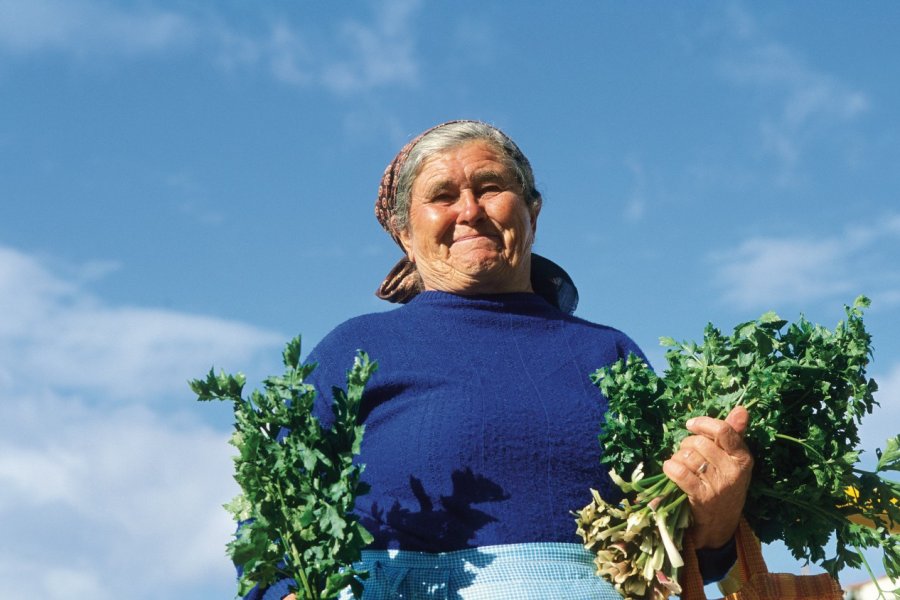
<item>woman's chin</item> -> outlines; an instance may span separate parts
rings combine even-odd
[[[530,275],[499,257],[494,256],[468,261],[454,265],[448,271],[425,278],[426,289],[430,289],[461,294],[480,294],[499,293],[530,290]]]

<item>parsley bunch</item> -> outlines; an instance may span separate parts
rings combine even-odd
[[[372,538],[351,513],[356,497],[367,492],[367,486],[360,481],[362,466],[352,464],[354,455],[359,453],[364,427],[356,422],[364,386],[377,366],[361,351],[348,374],[346,391],[334,387],[334,425],[326,430],[311,413],[316,393],[313,386],[304,382],[314,367],[300,362],[300,337],[288,343],[283,354],[285,374],[264,379],[264,392],[254,390],[249,397],[243,397],[244,375],[209,372],[205,380],[193,380],[189,384],[200,400],[224,400],[233,402],[235,427],[230,443],[240,451],[235,458],[235,478],[242,492],[226,507],[241,525],[235,539],[228,544],[228,553],[242,570],[238,585],[238,595],[245,596],[256,584],[264,588],[284,578],[294,579],[297,597],[309,600],[334,598],[349,585],[357,596],[361,594],[360,574],[351,567]]]
[[[662,472],[662,464],[689,434],[682,424],[696,415],[724,418],[736,404],[747,407],[752,418],[744,437],[756,461],[743,515],[763,543],[781,538],[796,558],[818,563],[835,578],[843,567],[864,565],[861,548],[882,548],[884,568],[891,578],[900,577],[900,535],[890,533],[900,522],[900,484],[885,477],[887,471],[900,469],[900,435],[888,441],[874,472],[859,469],[858,426],[863,416],[873,411],[876,383],[865,375],[871,352],[871,339],[864,326],[861,313],[870,302],[862,296],[846,312],[847,318],[831,330],[802,319],[791,325],[771,312],[756,320],[738,325],[730,336],[708,324],[702,344],[662,338],[669,369],[660,377],[635,355],[594,373],[593,380],[609,400],[609,410],[600,437],[604,462],[627,497],[622,506],[609,506],[596,493],[593,502],[578,513],[577,526],[586,546],[596,551],[598,572],[605,574],[629,597],[678,593],[678,569],[683,563],[677,549],[690,517],[684,494]],[[830,539],[836,540],[833,552],[825,551]],[[624,481],[619,474],[632,474],[631,481]],[[659,547],[665,550],[665,559],[659,559]]]

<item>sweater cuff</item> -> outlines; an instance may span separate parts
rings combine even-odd
[[[737,558],[736,545],[735,539],[733,536],[726,544],[719,548],[709,549],[699,549],[695,551],[698,561],[699,568],[703,581],[704,585],[716,582],[724,578],[735,563]]]

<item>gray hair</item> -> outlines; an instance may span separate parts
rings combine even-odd
[[[522,190],[523,198],[529,208],[539,207],[543,199],[535,186],[533,172],[528,160],[514,142],[500,130],[481,122],[473,121],[462,121],[449,123],[433,130],[422,137],[413,147],[403,165],[398,176],[394,213],[394,226],[399,232],[408,229],[410,203],[412,186],[424,162],[435,155],[472,141],[482,141],[491,145],[514,172]]]

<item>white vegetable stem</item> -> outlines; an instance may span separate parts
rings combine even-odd
[[[684,564],[683,558],[674,543],[666,526],[665,519],[666,513],[653,510],[654,517],[671,565],[675,568],[681,568]]]

